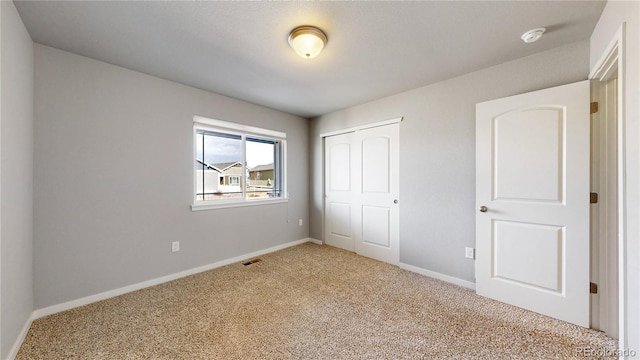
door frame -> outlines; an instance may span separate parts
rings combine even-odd
[[[591,204],[590,211],[590,243],[591,250],[590,281],[597,284],[597,293],[591,295],[591,327],[605,332],[614,338],[618,338],[618,276],[617,272],[618,246],[618,198],[617,194],[618,180],[617,143],[617,75],[604,82],[591,79],[591,101],[598,104],[598,109],[591,116],[591,192],[597,193],[597,204]]]
[[[626,171],[625,136],[625,65],[625,36],[626,23],[623,22],[599,59],[590,71],[589,79],[601,83],[608,81],[617,73],[617,124],[616,134],[617,156],[617,180],[618,194],[617,199],[618,257],[618,294],[609,293],[607,301],[618,301],[618,339],[619,349],[625,349],[627,345],[626,297],[627,281],[625,250],[627,241],[626,230],[626,182],[625,175]],[[612,264],[608,262],[599,268],[609,269]],[[604,314],[600,314],[601,319]],[[605,101],[608,99],[599,99]]]
[[[320,135],[322,147],[322,184],[321,182],[322,190],[322,244],[326,244],[325,238],[326,206],[326,191],[325,187],[326,165],[325,150],[326,152],[325,139],[326,137],[344,134],[361,130],[388,125],[401,123],[403,121],[403,117],[399,117],[391,119],[372,123],[364,124],[352,127],[321,133]]]

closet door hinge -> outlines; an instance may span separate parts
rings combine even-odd
[[[592,282],[590,282],[590,293],[593,294],[597,294],[598,292],[598,285]]]
[[[598,112],[598,102],[591,102],[590,105],[590,114],[593,114]]]
[[[592,192],[590,194],[590,202],[591,204],[595,204],[598,203],[598,193]]]

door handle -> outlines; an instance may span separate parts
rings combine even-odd
[[[398,200],[396,198],[393,202],[394,204],[398,204]]]
[[[489,209],[485,206],[480,206],[479,211],[482,212],[487,212],[488,210]]]

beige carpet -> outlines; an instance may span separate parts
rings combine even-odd
[[[262,261],[246,266],[238,263],[43,318],[34,322],[16,359],[536,359],[557,359],[584,358],[577,348],[615,349],[616,342],[599,332],[579,327],[477,296],[471,291],[334,248],[307,243],[261,257]]]

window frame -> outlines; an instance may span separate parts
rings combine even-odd
[[[287,148],[286,133],[267,129],[208,118],[196,115],[193,119],[193,131],[192,135],[193,147],[192,157],[193,169],[192,173],[193,179],[193,188],[191,210],[196,211],[225,208],[282,203],[288,202],[287,179]],[[197,170],[197,145],[196,136],[198,130],[202,130],[218,132],[241,136],[242,144],[242,174],[246,173],[248,169],[246,166],[246,147],[247,137],[253,137],[264,138],[277,141],[280,145],[281,171],[281,192],[282,196],[273,198],[263,198],[255,199],[247,198],[246,194],[247,182],[240,179],[242,190],[242,197],[236,199],[214,200],[197,200],[197,180],[196,176]],[[276,163],[274,158],[274,172]]]
[[[241,184],[240,180],[240,176],[236,175],[229,175],[229,185],[239,185]]]

